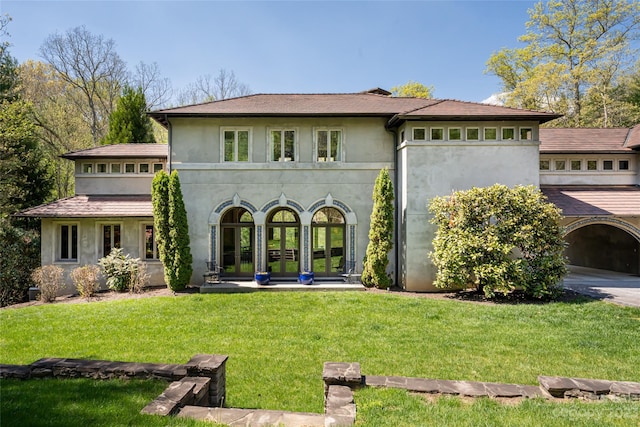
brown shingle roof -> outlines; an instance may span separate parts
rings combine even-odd
[[[541,128],[539,138],[541,142],[540,149],[540,153],[623,153],[634,152],[629,146],[624,147],[630,132],[630,128],[611,128],[601,129],[579,128]]]
[[[73,218],[102,217],[149,217],[153,216],[151,195],[114,196],[87,196],[83,195],[62,199],[46,204],[27,209],[20,212],[15,216],[28,217],[50,217]]]
[[[260,94],[156,111],[149,113],[156,121],[166,125],[166,116],[188,117],[199,116],[379,116],[391,118],[400,115],[402,119],[428,117],[444,119],[474,118],[501,119],[526,119],[547,121],[560,116],[555,114],[530,111],[490,105],[458,101],[386,96],[369,92],[367,93],[337,94]]]
[[[130,144],[120,144],[106,145],[67,153],[61,156],[61,157],[73,160],[85,158],[166,158],[168,155],[168,146],[165,144],[154,144],[132,143]]]
[[[611,215],[624,216],[635,216],[640,215],[640,187],[636,186],[578,186],[572,187],[548,186],[540,189],[548,199],[562,210],[564,216],[607,216]]]
[[[626,147],[631,148],[640,149],[640,124],[633,126],[630,131],[625,145]]]

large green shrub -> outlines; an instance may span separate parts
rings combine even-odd
[[[393,246],[394,209],[393,202],[394,198],[393,187],[387,168],[381,170],[376,180],[372,197],[373,199],[373,208],[370,221],[369,240],[363,264],[363,270],[361,278],[363,284],[368,287],[387,288],[392,284],[392,280],[388,275],[386,270],[389,262],[388,255]]]
[[[5,306],[26,301],[28,297],[28,288],[34,285],[31,276],[34,269],[40,265],[40,241],[38,233],[13,226],[8,219],[0,218],[0,306]]]
[[[563,253],[565,247],[560,223],[561,215],[559,209],[547,201],[539,190],[532,186],[518,186],[511,188],[497,184],[490,187],[454,192],[451,196],[433,198],[428,208],[433,215],[432,222],[438,226],[430,256],[438,269],[435,286],[442,288],[459,287],[464,288],[475,287],[490,298],[497,293],[507,293],[521,287],[527,295],[538,298],[557,296],[561,288],[561,280],[566,273],[566,262]]]
[[[168,174],[163,170],[156,173],[152,183],[152,199],[154,222],[154,230],[159,258],[164,267],[165,283],[169,283],[168,273],[171,264],[169,261],[170,257],[167,252],[169,247],[169,178]]]
[[[189,232],[186,209],[183,200],[179,178],[177,169],[171,173],[169,180],[169,238],[170,252],[172,257],[171,281],[168,286],[174,291],[183,289],[190,281],[192,273],[192,256],[190,250],[190,243]]]

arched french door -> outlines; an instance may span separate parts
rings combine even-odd
[[[300,221],[298,216],[294,211],[284,208],[275,211],[268,216],[267,221],[267,256],[268,270],[275,276],[296,276],[300,270]]]
[[[222,267],[226,275],[237,276],[252,276],[254,272],[254,224],[252,216],[249,211],[243,208],[237,207],[229,210],[225,213],[221,220],[222,254]]]
[[[323,276],[329,276],[339,274],[345,272],[346,257],[345,246],[345,219],[341,212],[334,208],[325,207],[317,211],[312,218],[312,236],[313,270],[316,275]]]

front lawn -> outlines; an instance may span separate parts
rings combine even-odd
[[[288,293],[215,294],[149,298],[90,303],[45,305],[0,311],[0,363],[27,364],[43,357],[85,358],[162,363],[184,363],[197,353],[227,354],[227,406],[313,412],[323,412],[322,366],[325,361],[360,362],[364,375],[394,375],[526,384],[537,384],[538,374],[640,381],[640,310],[584,300],[571,303],[492,305],[385,294],[345,292],[296,292]],[[623,425],[637,425],[637,421],[625,415],[640,412],[640,403],[622,403],[597,406],[572,405],[566,406],[531,402],[509,409],[492,401],[459,407],[445,399],[429,405],[415,404],[415,397],[403,392],[366,389],[355,394],[360,425],[380,425],[382,418],[400,415],[390,425],[420,425],[427,412],[453,414],[497,411],[497,421],[505,414],[523,426],[527,418],[540,413],[571,412],[589,425],[603,425],[590,412],[610,411],[613,406]],[[2,426],[34,424],[24,405],[46,405],[31,382],[2,381]],[[130,421],[116,422],[137,424],[140,403],[152,400],[163,387],[152,382],[148,386],[133,386],[134,404],[124,405]],[[75,383],[65,380],[60,385],[63,397]],[[95,417],[84,423],[95,425]]]

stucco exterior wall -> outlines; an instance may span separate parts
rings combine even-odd
[[[538,140],[526,141],[431,141],[423,142],[405,141],[398,147],[401,175],[400,202],[399,223],[402,245],[399,256],[403,267],[401,274],[401,280],[405,290],[422,292],[438,290],[432,285],[437,270],[428,257],[436,227],[429,222],[430,218],[427,208],[430,199],[436,196],[448,195],[453,191],[488,186],[498,183],[510,186],[521,185],[539,185],[538,165],[539,161]]]
[[[144,224],[153,224],[153,218],[77,218],[61,219],[43,218],[41,222],[42,229],[41,236],[41,261],[42,265],[54,264],[64,268],[66,286],[58,294],[65,295],[77,293],[72,281],[69,276],[72,270],[85,265],[96,264],[102,256],[102,243],[101,224],[121,224],[121,245],[125,253],[134,258],[144,258],[144,251],[143,228]],[[78,253],[77,260],[71,261],[63,261],[59,259],[60,244],[59,229],[60,224],[71,225],[78,225]],[[157,286],[164,285],[163,270],[162,264],[155,260],[144,261],[151,276],[150,281],[150,286]],[[106,289],[105,279],[101,278],[102,289]]]
[[[301,221],[301,255],[310,249],[304,240],[314,212],[325,206],[332,206],[341,211],[346,218],[347,228],[347,257],[355,260],[357,271],[362,271],[362,261],[368,241],[369,220],[372,208],[372,193],[375,180],[380,170],[385,167],[393,169],[394,151],[393,134],[384,129],[384,119],[374,118],[261,118],[228,120],[208,119],[174,119],[171,146],[172,168],[179,171],[185,205],[188,215],[191,249],[194,261],[193,284],[201,283],[206,261],[216,256],[219,249],[216,228],[220,217],[228,208],[241,205],[254,211],[254,221],[257,226],[264,223],[269,212],[284,205],[297,212]],[[250,162],[220,162],[221,128],[250,127],[251,133]],[[317,127],[343,130],[342,162],[314,162],[314,134]],[[297,130],[296,160],[292,162],[269,162],[269,132],[272,128]],[[261,247],[256,247],[254,264],[258,270],[264,268],[264,257],[260,258],[260,250],[264,254],[266,244],[263,240]],[[388,271],[394,271],[393,259]],[[302,258],[301,268],[308,267]]]
[[[540,154],[540,160],[548,160],[552,170],[540,170],[540,185],[640,185],[640,166],[638,163],[639,156],[636,154],[568,154],[560,153],[558,154]],[[571,160],[582,160],[582,170],[578,171],[570,170],[570,164]],[[565,161],[566,165],[566,170],[559,171],[553,170],[555,160]],[[629,161],[629,170],[618,170],[618,164],[619,160],[625,160]],[[587,170],[587,161],[595,160],[597,163],[598,170],[591,171]],[[603,170],[603,160],[609,160],[613,162],[614,170]]]

